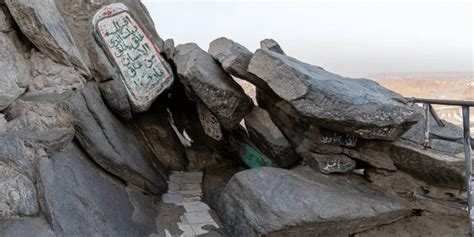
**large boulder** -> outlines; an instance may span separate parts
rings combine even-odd
[[[103,168],[126,181],[126,182],[137,186],[155,194],[159,194],[165,190],[166,184],[163,177],[159,171],[157,164],[152,160],[151,153],[146,147],[146,142],[140,143],[138,139],[139,135],[135,128],[129,127],[120,121],[108,110],[100,96],[99,91],[95,83],[91,82],[86,84],[84,89],[73,94],[63,102],[64,106],[71,111],[75,119],[76,138],[89,156]]]
[[[81,150],[74,143],[49,158],[40,158],[38,171],[41,182],[40,189],[44,197],[42,205],[47,219],[57,236],[148,236],[153,235],[164,236],[164,232],[157,221],[158,215],[158,208],[153,196],[147,196],[126,186],[119,180],[105,172],[87,158]]]
[[[89,70],[83,61],[75,42],[64,19],[53,0],[42,1],[28,0],[5,0],[7,7],[21,30],[28,38],[39,50],[53,59],[57,62],[76,67],[83,75],[89,76]]]
[[[248,132],[253,143],[273,161],[277,165],[281,167],[286,167],[294,163],[300,159],[289,142],[284,135],[273,122],[268,112],[258,107],[254,107],[251,113],[248,114],[245,118],[245,124]]]
[[[179,78],[184,85],[188,96],[195,101],[203,103],[216,117],[225,129],[231,129],[238,125],[245,115],[250,112],[252,105],[250,98],[246,95],[241,87],[233,80],[231,76],[224,71],[210,55],[201,49],[194,43],[179,45],[176,49],[174,61],[176,65]]]
[[[233,236],[345,236],[365,229],[395,221],[408,215],[410,211],[406,202],[396,197],[389,196],[373,188],[365,181],[355,176],[327,176],[313,171],[307,168],[300,168],[296,170],[287,170],[272,168],[261,168],[239,172],[227,184],[219,199],[217,212],[220,216],[226,230]]]
[[[367,139],[396,140],[421,118],[421,114],[418,109],[410,107],[406,102],[403,97],[381,86],[376,82],[365,79],[355,79],[347,78],[328,72],[321,68],[304,63],[285,55],[266,50],[257,50],[249,64],[248,71],[264,80],[277,95],[292,105],[296,111],[314,123],[339,132],[354,134]]]
[[[209,48],[208,52],[219,62],[224,70],[233,76],[246,80],[260,88],[269,88],[264,81],[252,74],[247,71],[248,66],[253,55],[253,53],[243,46],[227,38],[221,37],[211,42]]]

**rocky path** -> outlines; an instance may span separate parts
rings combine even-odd
[[[203,172],[173,172],[170,176],[168,184],[168,192],[162,196],[163,204],[160,217],[167,237],[186,236],[186,237],[197,236],[221,236],[217,231],[220,226],[217,221],[217,217],[207,204],[201,201],[202,193],[201,187],[203,176]]]

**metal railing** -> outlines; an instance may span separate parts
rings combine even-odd
[[[474,200],[474,195],[472,185],[473,178],[472,171],[472,166],[471,153],[472,149],[471,145],[470,128],[470,107],[474,107],[474,101],[460,100],[451,100],[429,99],[417,98],[411,97],[413,98],[405,98],[412,103],[419,103],[423,104],[424,114],[425,112],[424,125],[424,147],[431,147],[431,139],[437,139],[448,140],[456,142],[462,142],[464,146],[464,153],[465,163],[468,206],[464,209],[468,211],[470,220],[469,223],[470,231],[470,235],[474,237],[474,212],[473,208]],[[454,138],[437,135],[430,132],[430,122],[429,115],[431,114],[438,125],[444,127],[445,125],[436,113],[432,106],[433,104],[440,105],[458,106],[462,107],[463,129],[463,138]]]

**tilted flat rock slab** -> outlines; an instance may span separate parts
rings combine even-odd
[[[341,132],[355,134],[367,139],[396,140],[422,117],[418,109],[409,107],[401,96],[383,87],[371,80],[346,78],[326,71],[322,68],[304,63],[288,56],[265,50],[257,50],[252,59],[248,68],[249,72],[264,80],[277,95],[291,104],[299,113],[321,126]]]
[[[248,66],[253,55],[253,53],[243,46],[227,38],[221,37],[211,42],[208,52],[219,62],[224,70],[230,74],[234,76],[248,81],[256,86],[260,88],[269,88],[264,81],[252,74],[247,71]]]
[[[146,196],[139,192],[132,191],[114,177],[106,173],[87,158],[83,152],[73,143],[62,151],[49,158],[40,158],[38,171],[41,182],[41,189],[44,196],[43,211],[57,236],[148,236],[153,235],[164,236],[163,231],[157,222],[158,210],[152,196]]]
[[[431,149],[426,149],[422,146],[402,139],[402,140],[392,143],[385,143],[385,145],[380,145],[378,149],[384,149],[387,145],[390,152],[386,153],[393,159],[395,165],[400,169],[434,186],[461,189],[465,189],[465,162],[463,156],[456,156],[453,154],[446,153]]]
[[[94,29],[97,41],[105,50],[110,60],[120,72],[122,81],[126,88],[134,111],[141,112],[147,110],[154,100],[165,90],[170,87],[174,79],[170,66],[160,54],[159,48],[146,33],[144,29],[140,26],[124,4],[120,3],[116,3],[107,6],[99,10],[94,17],[93,21]]]
[[[294,163],[300,159],[289,142],[272,120],[269,113],[265,110],[258,107],[254,107],[251,112],[245,118],[245,124],[248,132],[253,143],[273,161],[281,167],[286,167]]]
[[[89,70],[84,63],[63,17],[57,8],[55,2],[51,0],[44,1],[32,0],[4,0],[11,14],[21,30],[25,35],[40,51],[54,59],[57,62],[75,66],[83,75],[90,76]]]
[[[354,176],[329,176],[317,173],[308,168],[299,168],[295,170],[286,170],[274,168],[260,168],[238,172],[228,183],[220,197],[217,210],[226,229],[231,236],[320,236],[342,236],[357,232],[364,229],[391,222],[402,218],[410,213],[406,203],[397,197],[389,196],[369,186],[367,182]]]
[[[194,43],[180,45],[176,48],[176,52],[174,60],[176,65],[178,74],[181,81],[184,85],[188,96],[195,101],[201,101],[218,120],[225,129],[231,129],[238,125],[244,116],[249,113],[252,107],[252,103],[249,97],[245,95],[243,90],[233,79],[230,75],[226,73],[214,59],[207,53],[201,49]]]

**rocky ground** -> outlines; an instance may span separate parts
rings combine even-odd
[[[430,148],[423,146],[423,113],[418,106],[407,103],[403,97],[371,80],[346,78],[288,56],[275,40],[262,40],[260,49],[253,53],[241,45],[227,38],[219,38],[212,42],[207,51],[192,43],[175,46],[173,40],[160,38],[145,7],[136,0],[72,1],[50,1],[0,0],[0,41],[1,45],[0,75],[0,236],[461,236],[467,234],[466,198],[463,147],[456,142],[433,140]],[[440,128],[433,121],[431,131],[442,136],[461,137],[462,129],[452,124]],[[244,80],[256,87],[252,99],[242,87],[236,80]]]

